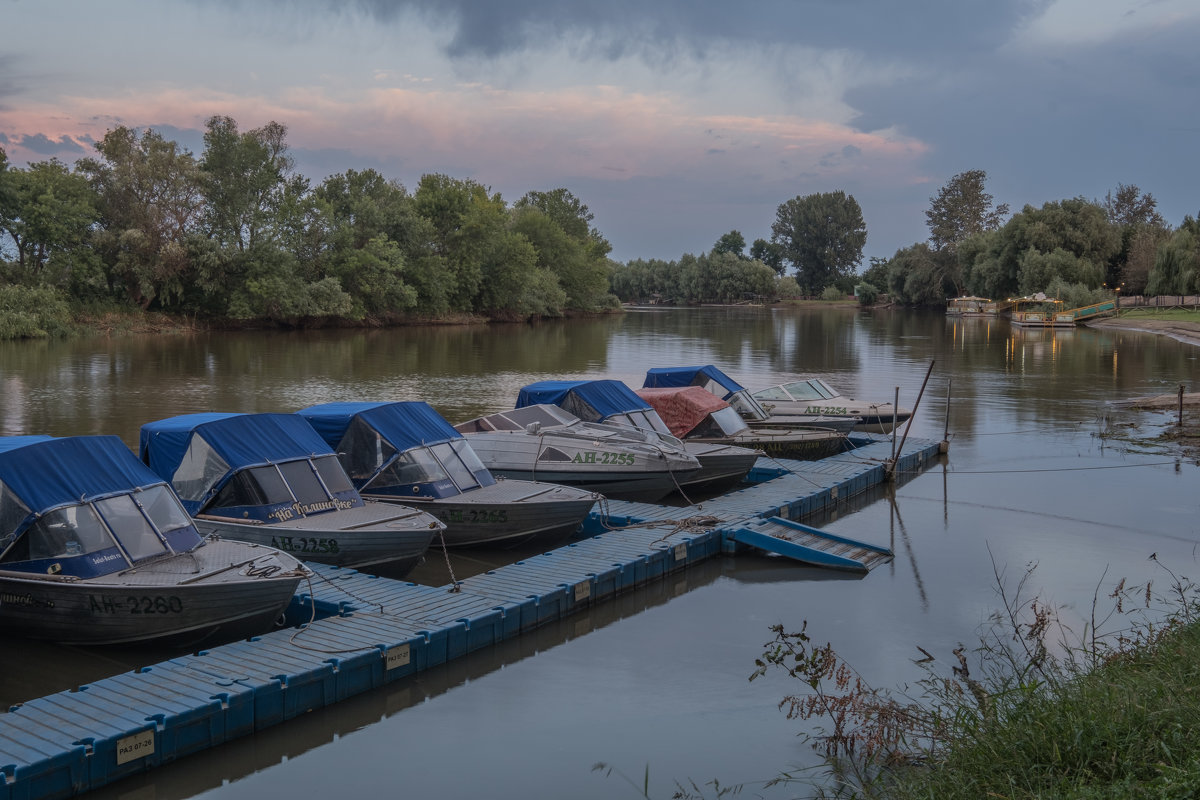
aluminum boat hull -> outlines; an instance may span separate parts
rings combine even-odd
[[[450,497],[437,499],[376,494],[367,494],[373,499],[388,502],[401,502],[423,510],[438,518],[445,526],[444,536],[446,547],[458,547],[493,545],[509,546],[537,541],[549,544],[563,540],[574,534],[600,497],[594,492],[574,487],[550,483],[511,479],[503,480]]]
[[[412,507],[367,500],[364,506],[330,511],[268,524],[202,514],[194,517],[197,529],[204,533],[278,548],[303,560],[359,569],[387,563],[390,574],[401,576],[421,562],[434,537],[445,526],[429,514]]]
[[[269,631],[285,610],[307,571],[293,557],[252,544],[221,540],[209,542],[191,552],[161,558],[118,573],[90,579],[59,579],[53,575],[34,575],[8,570],[0,571],[0,627],[8,634],[75,645],[110,645],[140,643],[191,645],[216,641],[228,641]]]

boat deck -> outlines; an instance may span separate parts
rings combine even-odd
[[[352,569],[315,565],[313,580],[301,584],[288,614],[295,627],[183,656],[15,706],[0,720],[0,800],[69,797],[246,735],[464,656],[715,556],[751,549],[772,551],[811,565],[863,571],[891,557],[887,549],[835,536],[792,522],[884,482],[892,444],[888,438],[854,435],[858,448],[814,463],[761,459],[749,477],[755,485],[686,508],[608,501],[606,519],[595,513],[585,522],[583,539],[449,585],[434,587],[372,576]],[[895,474],[900,481],[919,472],[938,454],[939,443],[910,439],[897,459]]]

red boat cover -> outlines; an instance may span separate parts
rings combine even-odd
[[[673,435],[682,439],[711,414],[730,405],[715,395],[698,386],[690,386],[679,388],[642,388],[636,390],[636,394],[652,406],[666,424]]]

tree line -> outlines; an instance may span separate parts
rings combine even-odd
[[[609,291],[610,245],[593,226],[590,209],[567,190],[530,191],[512,205],[479,183],[438,174],[424,174],[413,192],[371,169],[336,174],[315,185],[296,172],[282,123],[241,132],[233,118],[217,116],[207,120],[203,153],[197,157],[154,131],[117,127],[95,144],[97,155],[79,160],[72,168],[54,159],[14,168],[0,148],[0,309],[54,301],[59,290],[75,307],[129,305],[149,311],[298,325],[325,319],[389,321],[404,318],[472,314],[494,319],[518,319],[615,308],[617,300]]]
[[[95,144],[96,154],[70,167],[54,159],[17,169],[0,155],[0,338],[48,334],[66,328],[73,309],[125,307],[212,319],[309,326],[333,320],[378,323],[468,315],[509,320],[611,310],[621,301],[685,304],[855,295],[868,304],[881,293],[909,305],[935,304],[966,293],[1002,299],[1041,291],[1079,306],[1112,293],[1200,294],[1200,223],[1190,216],[1175,230],[1159,216],[1153,196],[1122,184],[1101,202],[1077,198],[1026,207],[1010,217],[1007,204],[993,204],[982,169],[957,174],[932,198],[926,216],[931,237],[872,263],[859,275],[868,230],[855,197],[839,191],[798,196],[779,204],[768,236],[748,243],[737,229],[721,236],[709,251],[672,260],[642,259],[616,263],[587,206],[565,188],[529,192],[512,204],[476,181],[426,173],[413,191],[371,169],[334,174],[315,186],[295,169],[282,123],[241,132],[232,117],[214,116],[206,122],[203,153],[198,157],[154,131],[117,127]]]
[[[1200,294],[1200,223],[1189,215],[1174,229],[1160,216],[1155,199],[1135,185],[1120,184],[1101,201],[1080,197],[1044,203],[1040,208],[1028,205],[1008,218],[1007,204],[993,205],[993,197],[985,189],[986,173],[978,169],[955,175],[931,200],[926,214],[930,239],[898,250],[891,259],[873,259],[862,281],[907,305],[942,304],[949,297],[972,295],[998,299],[1025,297],[1041,291],[1076,308],[1115,294]]]

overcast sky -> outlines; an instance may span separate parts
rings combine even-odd
[[[930,199],[955,173],[985,169],[991,194],[1014,209],[1077,196],[1100,200],[1120,182],[1149,191],[1172,226],[1200,211],[1200,3],[1195,0],[853,0],[412,0],[176,0],[0,0],[0,145],[17,166],[54,157],[71,164],[114,126],[152,127],[200,156],[205,119],[229,115],[246,131],[272,120],[285,124],[298,170],[316,183],[332,173],[373,168],[413,189],[421,175],[436,172],[483,183],[512,203],[528,191],[566,187],[589,206],[619,261],[707,252],[721,235],[736,228],[748,241],[769,236],[777,205],[795,196],[842,190],[858,199],[868,227],[867,256],[885,256],[928,237],[924,214]]]

